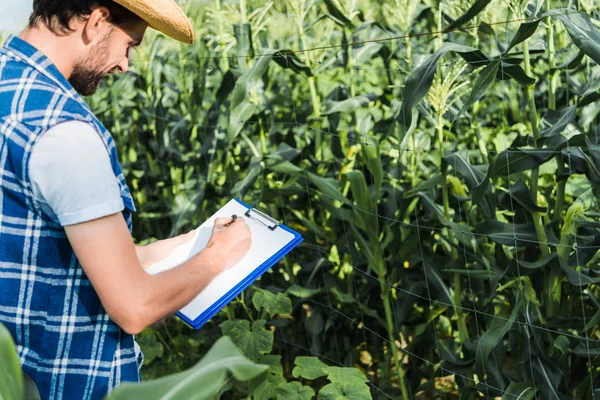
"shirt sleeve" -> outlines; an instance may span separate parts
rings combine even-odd
[[[63,226],[67,226],[90,221],[121,212],[124,208],[117,179],[113,172],[108,152],[101,138],[91,125],[79,121],[71,121],[57,125],[44,133],[32,150],[29,166],[29,172],[34,197],[43,210]]]

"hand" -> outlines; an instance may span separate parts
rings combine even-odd
[[[211,257],[215,258],[217,269],[217,274],[234,266],[242,260],[250,248],[252,242],[250,229],[243,217],[238,217],[234,222],[229,218],[217,218],[214,224],[212,233],[206,248],[211,253]],[[224,226],[229,223],[229,226]]]
[[[146,269],[152,265],[169,257],[176,248],[192,239],[194,236],[196,231],[192,231],[185,234],[172,238],[155,242],[145,246],[140,246],[136,247],[137,256],[143,268]]]

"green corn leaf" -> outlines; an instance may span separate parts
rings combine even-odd
[[[352,112],[356,110],[366,106],[372,101],[377,98],[377,94],[371,93],[370,94],[358,96],[341,101],[330,101],[327,108],[324,112],[324,115],[328,115],[336,113],[347,112]]]
[[[474,84],[473,84],[471,93],[464,105],[454,119],[455,120],[459,118],[466,110],[482,98],[496,78],[500,65],[500,61],[496,60],[486,66],[479,74]]]
[[[478,234],[484,235],[494,242],[500,244],[508,246],[529,247],[534,247],[538,246],[538,241],[536,232],[533,223],[505,223],[495,220],[489,220],[476,225],[475,230]],[[558,244],[558,240],[551,231],[546,230],[548,243],[554,245]]]
[[[316,357],[298,356],[294,361],[295,366],[292,371],[292,375],[296,378],[300,377],[305,379],[312,380],[319,378],[328,374],[328,366]]]
[[[231,103],[231,108],[234,109],[241,104],[243,100],[247,98],[250,89],[255,87],[260,84],[263,76],[267,71],[269,65],[274,53],[272,50],[265,50],[261,56],[255,58],[255,61],[251,69],[246,72],[237,80],[232,94]]]
[[[331,199],[339,201],[343,203],[348,203],[347,199],[343,196],[339,188],[338,183],[335,179],[329,178],[323,178],[318,176],[311,173],[307,173],[308,177],[317,188],[321,192],[325,195],[330,197]]]
[[[201,361],[189,370],[165,377],[140,383],[125,383],[118,387],[108,396],[108,400],[154,399],[158,400],[169,399],[175,400],[202,399],[210,399],[215,397],[226,383],[227,377],[230,373],[237,381],[248,381],[266,372],[269,366],[254,364],[244,357],[229,338],[223,337],[217,341],[213,347]]]
[[[550,400],[563,400],[565,397],[560,394],[558,390],[558,387],[561,383],[563,377],[563,373],[560,367],[547,360],[542,361],[539,357],[536,357],[532,362],[532,369],[533,377],[539,389],[542,398]]]
[[[569,261],[568,266],[573,267],[586,266],[595,256],[598,252],[600,248],[600,233],[595,235],[594,239],[589,242],[585,243],[581,245],[577,246],[574,253],[569,257]]]
[[[230,115],[230,124],[228,132],[228,142],[231,143],[235,140],[245,126],[246,122],[252,118],[256,114],[260,111],[259,107],[248,100],[244,100],[233,109]]]
[[[375,137],[371,135],[368,135],[361,140],[361,149],[364,156],[367,168],[371,174],[373,181],[373,185],[376,197],[379,197],[384,179],[384,169],[381,161],[380,146],[379,140]]]
[[[580,343],[574,348],[573,353],[582,358],[586,360],[590,357],[596,358],[600,356],[600,346],[595,341],[590,343]]]
[[[519,205],[533,215],[534,214],[543,213],[547,212],[547,208],[539,206],[535,203],[531,197],[531,191],[525,182],[520,177],[510,188],[508,192],[500,196],[500,203],[505,204],[505,208],[512,210],[514,208]]]
[[[600,33],[597,27],[591,21],[589,17],[585,14],[571,9],[564,8],[551,11],[545,14],[558,19],[562,22],[573,42],[578,48],[596,63],[600,65]]]
[[[531,386],[523,383],[511,382],[502,397],[502,400],[531,400],[535,398],[536,390]]]
[[[432,215],[436,217],[441,221],[445,219],[444,211],[442,206],[436,203],[426,192],[420,192],[416,194],[421,200],[425,209]]]
[[[526,40],[534,34],[537,30],[543,18],[539,18],[531,21],[523,22],[520,26],[508,47],[505,52],[506,54],[516,46]]]
[[[484,376],[484,372],[487,361],[492,351],[509,331],[516,320],[523,307],[523,302],[520,296],[519,296],[510,315],[506,321],[500,321],[499,319],[497,324],[492,326],[481,336],[477,342],[476,351],[476,363],[479,376]]]
[[[291,147],[288,143],[283,143],[278,146],[278,148],[273,152],[270,153],[265,157],[271,160],[278,161],[290,161],[296,158],[301,152],[299,149]]]
[[[569,124],[572,123],[575,118],[575,114],[577,106],[571,106],[561,111],[558,121],[555,124],[541,132],[538,142],[538,147],[546,146],[551,147],[556,147],[567,141],[567,140],[562,134]]]
[[[590,320],[589,320],[584,328],[584,331],[588,331],[595,328],[599,323],[600,325],[600,308]]]
[[[449,25],[447,29],[452,30],[462,27],[466,23],[470,21],[482,12],[491,2],[491,0],[476,0],[465,13]]]
[[[534,169],[548,161],[554,156],[553,152],[545,150],[515,148],[506,150],[501,153],[496,157],[489,170],[488,175],[490,178],[507,177],[513,174]]]
[[[280,67],[293,70],[295,72],[303,73],[307,76],[313,76],[311,68],[304,63],[296,54],[295,52],[288,50],[279,50],[273,54],[273,59]]]
[[[411,73],[406,82],[403,91],[402,106],[398,118],[399,123],[406,129],[410,128],[412,121],[412,110],[419,102],[425,98],[432,84],[436,70],[437,63],[443,56],[449,52],[469,53],[477,51],[475,48],[460,45],[452,43],[445,43],[442,47],[433,54],[430,58]]]
[[[251,326],[249,320],[231,320],[223,322],[220,326],[224,335],[230,336],[233,341],[243,354],[252,360],[257,360],[263,354],[268,353],[272,350],[273,342],[273,331],[263,329],[267,321],[261,320],[254,321]]]
[[[262,171],[262,166],[258,163],[253,163],[247,172],[243,179],[236,183],[231,190],[231,194],[236,197],[243,197],[243,193],[254,181]]]
[[[344,174],[344,177],[350,182],[350,186],[354,200],[358,208],[357,212],[361,219],[363,220],[367,230],[370,234],[371,238],[378,236],[378,222],[376,214],[377,210],[373,196],[366,183],[366,180],[363,173],[357,170],[353,170]]]
[[[288,161],[284,161],[284,162],[274,165],[270,166],[269,169],[275,172],[285,174],[292,176],[298,175],[303,173],[304,171],[303,169]]]
[[[433,189],[439,188],[443,181],[442,173],[435,173],[427,179],[420,182],[413,188],[404,192],[402,196],[405,198],[411,198],[420,192],[427,191]]]
[[[349,226],[354,238],[358,244],[361,252],[365,257],[370,267],[375,271],[378,276],[385,276],[386,272],[384,267],[380,259],[381,253],[375,246],[367,241],[362,235],[355,224],[348,225]]]
[[[519,83],[522,87],[527,87],[535,83],[535,79],[527,75],[523,69],[518,65],[510,64],[506,62],[502,62],[498,72],[498,79],[504,80],[508,79],[512,79]]]
[[[515,259],[511,260],[511,266],[514,266],[515,268],[522,267],[527,269],[534,270],[538,269],[545,268],[550,265],[557,265],[558,257],[556,253],[553,253],[540,260],[531,262],[524,261],[520,260],[521,261],[516,261]]]
[[[438,305],[431,310],[428,314],[426,322],[420,324],[416,326],[414,336],[418,337],[422,335],[426,332],[428,328],[437,318],[448,310],[448,306],[452,306],[449,304],[446,306],[442,306]],[[433,329],[436,329],[434,325]]]
[[[236,45],[237,58],[236,60],[238,65],[243,72],[247,71],[248,67],[247,61],[254,56],[254,51],[252,43],[252,35],[251,28],[250,24],[246,23],[237,23],[233,25],[234,29],[234,35],[236,39],[237,47]]]
[[[478,168],[474,167],[465,157],[458,153],[453,153],[444,157],[447,164],[454,168],[457,173],[464,179],[467,186],[471,189],[478,186],[485,178],[485,173]]]
[[[432,287],[436,289],[437,297],[443,305],[449,306],[453,304],[452,299],[452,295],[447,285],[439,274],[438,271],[429,264],[429,262],[425,262],[423,263],[429,284]]]
[[[477,242],[475,237],[471,231],[469,225],[461,222],[457,223],[443,219],[441,221],[443,225],[448,226],[450,231],[452,232],[461,245],[466,247],[476,253]]]
[[[24,390],[23,376],[21,370],[19,359],[16,352],[14,342],[10,333],[6,327],[0,323],[0,399],[19,399],[23,398]]]
[[[290,382],[277,388],[277,400],[311,400],[315,396],[315,392],[311,387],[302,385],[300,382]]]
[[[568,281],[573,285],[577,287],[581,287],[593,284],[597,284],[600,283],[600,278],[593,278],[569,266],[562,262],[561,263],[561,267],[566,276]]]
[[[342,13],[332,0],[323,0],[329,12],[329,17],[335,22],[342,27],[353,28],[354,26],[352,22]]]
[[[472,194],[473,200],[475,204],[479,203],[491,187],[490,178],[507,177],[513,174],[534,169],[547,162],[553,158],[556,150],[523,149],[517,148],[511,148],[502,152],[494,159],[489,168],[485,179],[477,186],[473,189]]]
[[[371,42],[363,45],[353,52],[352,63],[353,66],[358,67],[370,61],[380,52],[383,47],[383,44],[375,42]]]

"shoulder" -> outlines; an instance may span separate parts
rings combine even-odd
[[[71,168],[83,172],[100,167],[108,168],[111,164],[108,149],[101,136],[92,125],[81,121],[69,121],[57,125],[46,131],[39,139],[32,149],[29,162],[30,170],[30,175],[32,179],[46,170],[51,170],[55,173],[67,173]]]

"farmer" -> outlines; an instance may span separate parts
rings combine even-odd
[[[170,255],[173,249],[193,237],[193,233],[136,248],[131,236],[131,213],[135,211],[133,200],[123,176],[113,140],[80,96],[92,95],[107,74],[127,72],[130,50],[141,43],[147,27],[152,27],[179,41],[193,44],[194,34],[191,24],[174,0],[34,0],[29,25],[18,37],[9,37],[0,50],[0,321],[13,334],[24,373],[34,380],[43,399],[101,399],[117,385],[125,381],[139,381],[142,357],[132,335],[184,307],[219,273],[240,261],[251,245],[250,231],[242,217],[227,228],[228,219],[217,219],[207,249],[183,266],[156,276],[147,275],[144,268]]]

